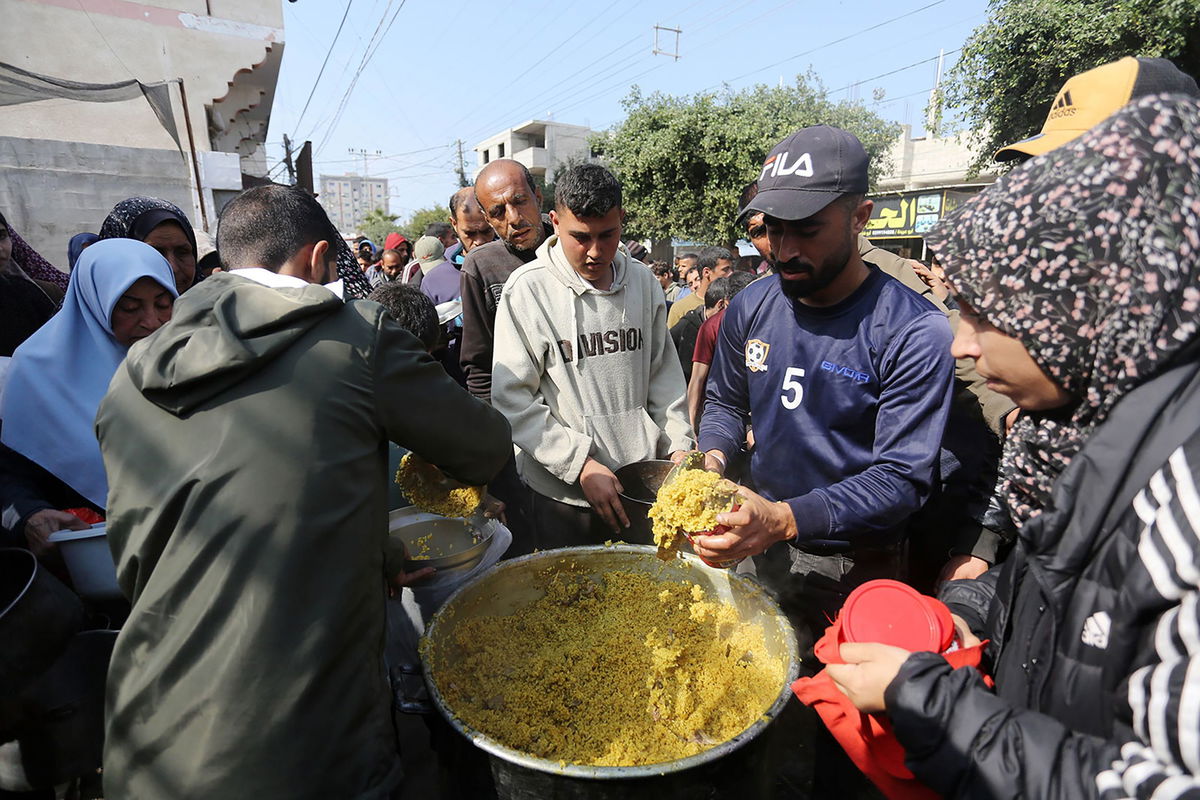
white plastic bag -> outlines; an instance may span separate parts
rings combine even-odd
[[[475,565],[440,570],[417,587],[403,588],[399,594],[387,600],[385,658],[397,708],[407,713],[431,713],[433,709],[429,702],[423,679],[418,647],[419,640],[430,620],[455,590],[497,563],[512,543],[512,533],[497,520],[486,520],[481,527],[482,532],[491,534],[489,545],[482,559]]]

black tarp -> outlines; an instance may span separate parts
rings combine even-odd
[[[171,104],[169,89],[170,81],[146,84],[134,79],[110,84],[91,84],[36,74],[12,65],[0,62],[0,107],[50,99],[71,99],[86,102],[114,102],[127,100],[142,96],[147,100],[159,121],[175,142],[182,154],[182,148]]]

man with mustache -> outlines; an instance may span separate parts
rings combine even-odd
[[[463,332],[460,358],[469,391],[481,400],[490,401],[494,334],[496,311],[504,284],[517,269],[535,258],[536,250],[553,231],[549,224],[543,222],[541,212],[542,196],[527,168],[515,160],[499,159],[486,165],[477,176],[474,192],[476,200],[488,223],[500,239],[478,246],[469,252],[463,263],[461,286],[463,306]]]
[[[729,533],[698,538],[697,552],[713,561],[764,555],[756,564],[761,578],[779,593],[781,604],[798,625],[802,640],[822,631],[853,587],[872,578],[902,576],[907,520],[929,498],[951,400],[954,363],[948,348],[952,337],[945,315],[928,301],[861,258],[856,241],[873,208],[864,197],[868,187],[868,155],[856,137],[840,129],[818,126],[798,130],[774,148],[762,168],[758,193],[741,214],[763,214],[777,275],[754,283],[731,301],[718,334],[699,439],[710,468],[720,472],[743,445],[747,422],[752,417],[755,437],[741,509],[718,517]]]

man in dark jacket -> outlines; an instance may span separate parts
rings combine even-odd
[[[528,170],[519,162],[509,159],[501,159],[492,162],[479,173],[475,187],[476,200],[499,239],[475,248],[464,261],[462,272],[463,330],[461,350],[461,363],[470,392],[482,400],[490,401],[495,319],[500,296],[507,278],[520,267],[534,259],[539,246],[554,231],[541,215],[542,195]]]
[[[387,563],[386,442],[394,440],[467,484],[486,484],[512,452],[505,418],[455,385],[415,337],[398,327],[377,303],[342,301],[320,285],[333,270],[336,233],[319,204],[307,194],[275,185],[250,189],[227,205],[220,222],[219,249],[232,272],[218,273],[192,290],[170,324],[132,349],[99,410],[97,427],[110,485],[108,535],[122,589],[134,606],[117,642],[108,676],[104,777],[106,796],[125,798],[387,798],[402,778],[383,663],[385,579],[396,579],[400,566]]]

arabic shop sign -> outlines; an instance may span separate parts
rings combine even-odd
[[[894,238],[921,238],[943,217],[957,208],[976,194],[979,190],[932,190],[873,196],[874,209],[863,233],[871,239]]]

